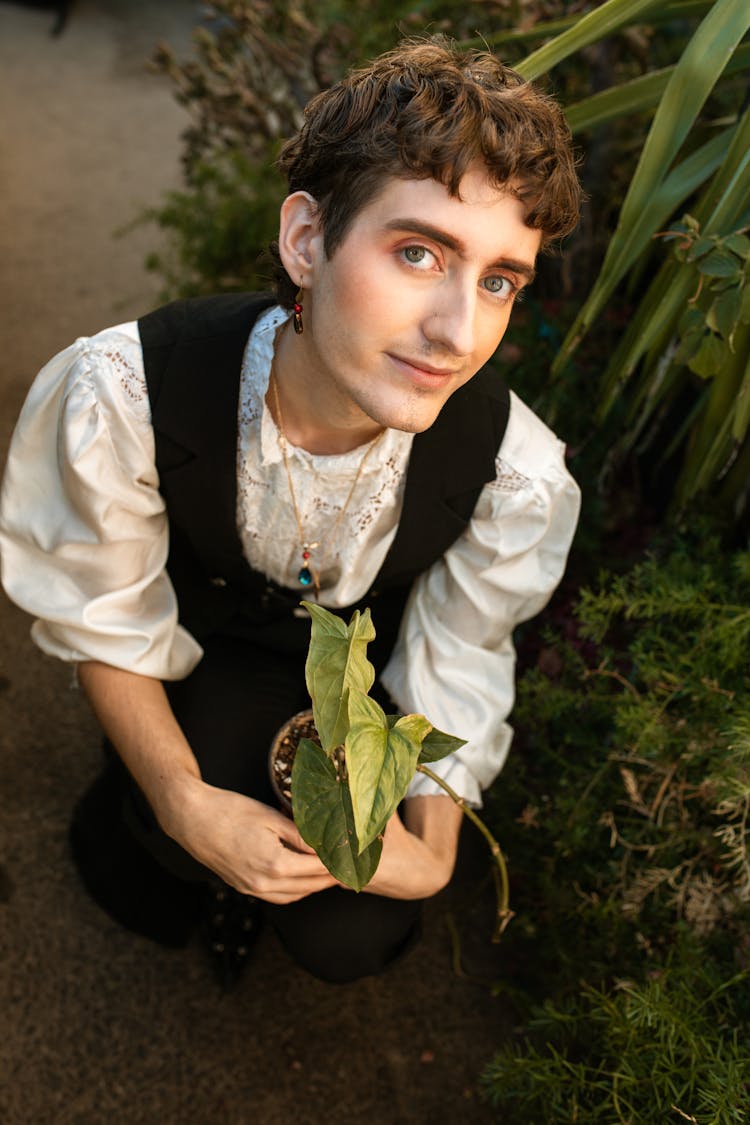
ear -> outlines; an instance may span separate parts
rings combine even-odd
[[[314,267],[317,255],[323,252],[323,239],[316,200],[308,193],[301,190],[288,196],[283,202],[280,213],[280,224],[278,241],[280,258],[285,269],[292,280],[302,286],[307,282]]]

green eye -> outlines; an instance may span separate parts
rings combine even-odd
[[[504,287],[509,284],[506,278],[499,277],[490,277],[485,280],[485,286],[488,291],[494,293],[499,293],[503,292]]]
[[[406,260],[412,263],[417,263],[423,261],[426,253],[425,247],[416,246],[412,246],[405,248],[404,253]]]

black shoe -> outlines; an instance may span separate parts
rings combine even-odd
[[[252,896],[242,894],[223,883],[212,884],[204,887],[202,934],[210,955],[216,979],[225,991],[229,991],[238,981],[248,961],[251,952],[260,934],[262,926],[262,904]]]

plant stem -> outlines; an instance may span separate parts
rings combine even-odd
[[[497,942],[515,913],[509,908],[509,884],[506,864],[500,845],[481,819],[476,813],[447,783],[424,764],[419,764],[416,770],[423,773],[445,791],[462,811],[474,824],[486,839],[495,864],[494,870],[497,899],[497,914],[496,925],[492,940]]]

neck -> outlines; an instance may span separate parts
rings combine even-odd
[[[288,442],[313,454],[343,454],[368,443],[379,435],[383,428],[365,415],[342,395],[331,391],[314,364],[310,362],[304,343],[304,336],[296,337],[290,333],[290,322],[287,322],[278,335],[271,375],[275,379],[283,417],[283,432]],[[280,424],[270,383],[266,403],[277,425]]]

